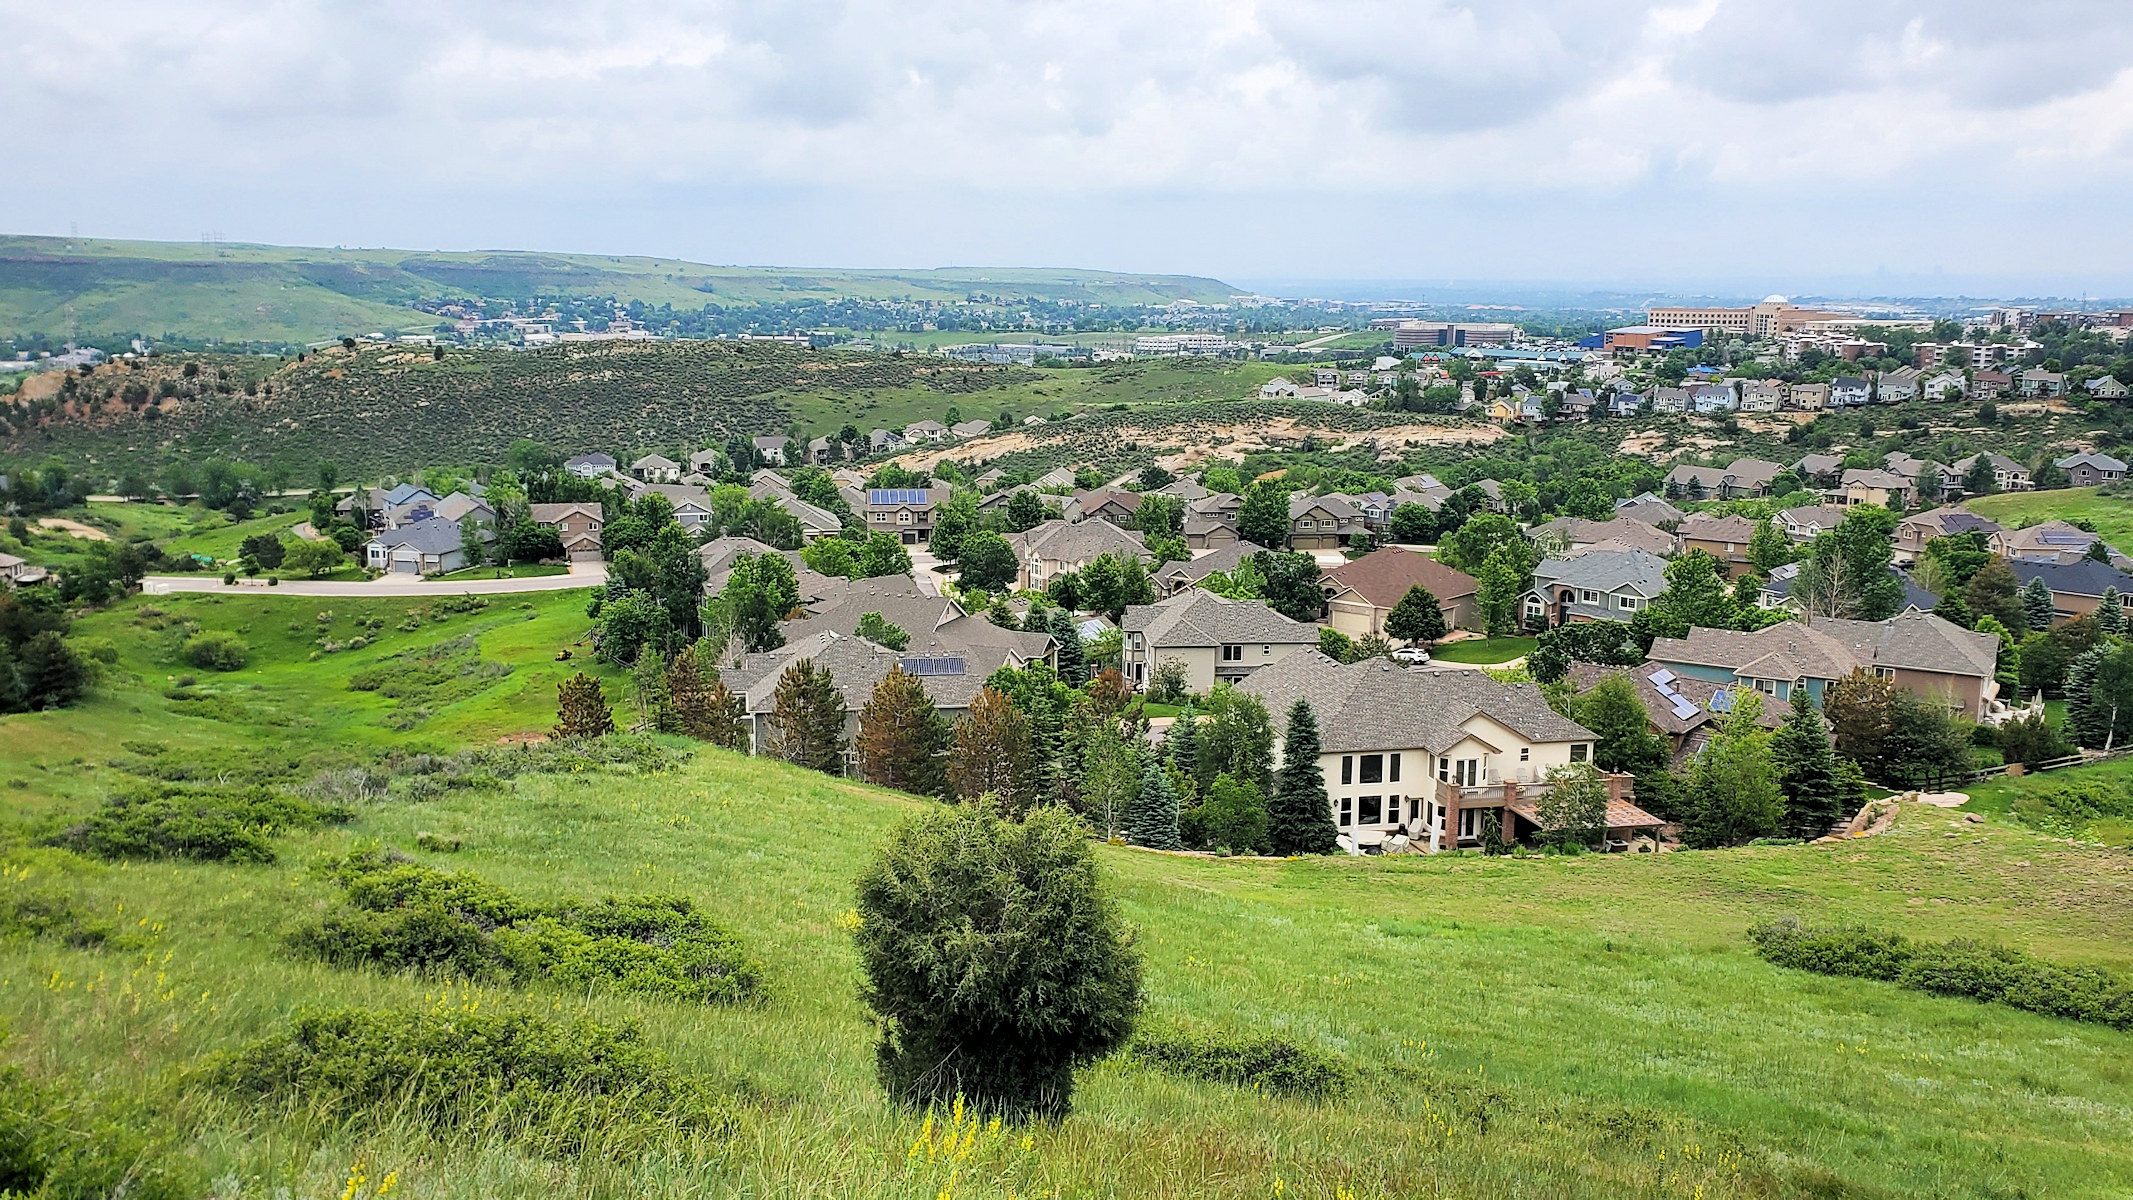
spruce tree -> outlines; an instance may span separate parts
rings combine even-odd
[[[558,723],[552,728],[551,737],[559,740],[603,736],[614,731],[613,719],[604,698],[599,680],[581,671],[559,685],[559,706]]]
[[[1778,771],[1778,785],[1786,803],[1785,824],[1794,836],[1811,839],[1826,834],[1838,818],[1841,803],[1835,758],[1821,715],[1809,702],[1807,689],[1795,686],[1792,693],[1790,714],[1771,740],[1771,754]]]
[[[1299,698],[1289,710],[1276,792],[1269,806],[1269,837],[1276,855],[1325,854],[1337,851],[1337,834],[1319,762],[1321,740],[1314,712],[1307,700]]]
[[[947,769],[947,781],[954,795],[969,801],[989,794],[999,799],[1008,814],[1019,818],[1035,799],[1031,725],[1028,717],[1015,707],[1007,694],[987,685],[972,699],[965,717],[955,726],[953,751]]]
[[[2121,634],[2125,632],[2126,624],[2122,596],[2114,584],[2106,587],[2096,613],[2098,627],[2106,634]]]
[[[828,669],[818,669],[811,659],[801,659],[783,672],[774,692],[774,708],[770,718],[770,750],[777,756],[796,765],[832,774],[843,773],[845,702]]]
[[[1128,807],[1124,824],[1126,834],[1135,844],[1154,849],[1175,850],[1184,848],[1179,831],[1179,805],[1176,792],[1160,755],[1144,753],[1141,786],[1137,795]]]
[[[1171,765],[1179,771],[1189,775],[1196,775],[1198,768],[1197,712],[1189,701],[1174,720],[1168,731],[1165,743],[1165,751]]]
[[[1051,610],[1049,618],[1049,633],[1057,644],[1058,677],[1075,687],[1082,687],[1088,682],[1089,674],[1084,649],[1071,615],[1063,607]]]
[[[2033,579],[2021,590],[2020,599],[2030,631],[2042,631],[2051,629],[2054,616],[2054,607],[2052,593],[2040,575]]]
[[[944,762],[941,753],[949,739],[947,725],[919,679],[894,666],[875,687],[860,716],[860,731],[856,748],[861,776],[873,784],[921,795],[938,795],[943,787]]]
[[[720,747],[736,750],[748,749],[749,741],[745,703],[742,697],[732,692],[722,680],[714,678],[706,690],[705,711],[701,732],[691,734]]]

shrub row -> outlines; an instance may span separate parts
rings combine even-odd
[[[272,840],[276,834],[348,821],[354,815],[344,807],[324,805],[268,787],[188,789],[166,784],[131,788],[112,794],[100,809],[49,839],[48,843],[107,860],[175,858],[246,863],[271,863],[276,856]]]
[[[630,775],[652,775],[672,770],[688,760],[688,753],[664,747],[646,736],[622,735],[598,739],[474,747],[451,754],[394,754],[373,767],[358,766],[323,769],[298,790],[319,801],[343,803],[381,799],[390,794],[415,801],[456,789],[500,786],[504,781],[521,775],[542,773],[575,774],[593,771]]]
[[[2133,818],[2133,788],[2100,780],[2088,781],[2045,787],[2019,795],[2012,804],[2012,814],[2024,823],[2061,836],[2081,836],[2090,824],[2100,820]]]
[[[1275,1035],[1194,1034],[1170,1031],[1144,1031],[1136,1035],[1131,1050],[1141,1062],[1173,1074],[1281,1094],[1330,1100],[1345,1094],[1353,1082],[1353,1071],[1341,1056]]]
[[[155,1122],[145,1114],[115,1113],[29,1079],[17,1066],[0,1067],[0,1195],[65,1198],[122,1197],[132,1200],[174,1200],[203,1195],[202,1185],[185,1162],[148,1134]]]
[[[344,888],[345,904],[289,934],[290,946],[299,952],[337,965],[451,973],[475,980],[526,983],[543,979],[570,988],[642,993],[702,1003],[737,1003],[761,998],[764,988],[762,969],[730,931],[708,918],[686,897],[655,895],[608,897],[597,902],[541,906],[469,873],[437,871],[388,852],[370,851],[330,864],[327,870]]]
[[[410,1117],[439,1133],[503,1138],[542,1155],[559,1158],[592,1155],[630,1157],[692,1137],[721,1135],[730,1128],[732,1109],[698,1080],[679,1071],[632,1026],[608,1026],[584,1019],[563,1023],[517,1013],[479,1013],[441,1007],[425,1012],[359,1009],[303,1010],[274,1032],[202,1066],[204,1080],[238,1096],[349,1122]]]
[[[1810,927],[1791,919],[1757,925],[1748,931],[1757,953],[1772,964],[1828,974],[1880,980],[1917,990],[2002,1004],[2025,1011],[2133,1029],[2133,981],[2093,967],[2068,967],[2042,960],[2018,949],[1963,940],[1936,943],[1912,941],[1899,934],[1853,926]]]

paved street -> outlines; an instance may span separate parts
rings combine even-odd
[[[258,590],[281,595],[331,597],[411,597],[445,595],[492,595],[598,587],[607,581],[606,563],[572,563],[568,574],[508,579],[437,580],[388,575],[372,581],[319,581],[285,580],[269,589],[264,579],[240,579],[236,586],[223,585],[220,574],[152,575],[143,579],[143,594],[156,595],[189,592],[233,592]]]

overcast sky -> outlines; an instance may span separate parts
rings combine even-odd
[[[491,247],[669,255],[709,262],[864,266],[1065,265],[1264,279],[1537,279],[1762,290],[2133,292],[2133,243],[2124,221],[2133,166],[2133,5],[2119,0],[1753,0],[1492,0],[1467,5],[1416,0],[875,0],[762,3],[233,0],[0,0],[15,55],[0,81],[17,167],[0,201],[6,231],[110,236],[454,249]]]

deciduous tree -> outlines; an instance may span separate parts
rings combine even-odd
[[[1411,644],[1417,641],[1431,643],[1445,636],[1449,631],[1440,603],[1426,587],[1415,583],[1388,614],[1385,623],[1385,634]]]

